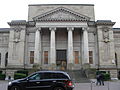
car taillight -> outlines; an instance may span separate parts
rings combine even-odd
[[[72,84],[73,86],[72,81],[68,81],[67,84],[68,86],[72,86]]]

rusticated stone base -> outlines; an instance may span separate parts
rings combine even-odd
[[[73,70],[74,64],[72,63],[68,63],[67,68],[67,70]]]
[[[110,74],[111,78],[117,78],[117,70],[110,70]]]
[[[56,70],[56,64],[54,63],[52,63],[49,68],[49,70]]]

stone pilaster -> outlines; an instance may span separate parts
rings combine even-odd
[[[9,34],[9,38],[8,53],[8,63],[7,68],[24,68],[25,55],[24,52],[25,54],[25,49],[26,35],[26,28],[27,22],[24,20],[22,20],[18,21],[20,20],[15,20],[7,23],[10,25],[11,29]]]
[[[8,57],[8,66],[6,67],[11,68],[24,68],[24,59],[25,45],[25,41],[26,35],[25,37],[26,31],[25,27],[24,27],[17,26],[12,28],[14,29],[10,31],[9,42]]]
[[[68,62],[67,69],[68,69],[72,70],[73,66],[73,32],[71,32],[75,29],[73,27],[69,27],[67,28],[68,32],[68,50],[67,54],[68,52],[67,59],[67,64]]]
[[[88,39],[88,30],[87,32],[88,28],[87,27],[84,27],[82,28],[83,32],[83,60],[85,60],[81,62],[83,62],[83,64],[89,63],[89,52]]]
[[[98,44],[99,48],[98,46],[99,52],[99,62],[100,68],[115,68],[115,58],[114,43],[113,32],[111,27],[109,26],[110,27],[106,26],[107,27],[102,26],[98,26],[97,28],[98,38]]]
[[[112,26],[116,23],[114,22],[108,21],[102,20],[104,21],[97,21],[96,24],[97,28],[97,32],[98,38],[97,36],[98,41],[98,45],[99,61],[99,67],[97,67],[101,70],[110,71],[111,77],[112,78],[118,77],[117,76],[117,69],[115,63],[115,53],[114,49],[115,51],[114,44],[114,40]]]
[[[52,66],[51,65],[52,69],[55,69],[56,63],[56,53],[55,40],[55,34],[56,28],[49,28],[50,32],[51,30],[50,41],[50,63]]]
[[[35,57],[34,63],[37,64],[41,64],[41,33],[40,32],[41,28],[36,28],[35,37],[35,54],[34,59]]]

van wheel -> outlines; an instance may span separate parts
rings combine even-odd
[[[64,90],[64,88],[60,87],[55,87],[54,90]]]
[[[18,86],[13,86],[12,85],[11,90],[20,90],[20,87]]]

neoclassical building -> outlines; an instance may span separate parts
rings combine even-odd
[[[34,5],[29,5],[28,16],[28,20],[13,20],[10,22],[8,22],[10,28],[0,28],[0,68],[7,71],[5,72],[9,75],[16,70],[21,69],[30,69],[35,64],[39,64],[42,69],[55,70],[79,70],[83,68],[86,64],[89,64],[91,68],[94,68],[106,71],[110,71],[111,77],[116,77],[117,73],[117,72],[120,68],[120,28],[113,28],[113,27],[115,23],[110,20],[99,20],[95,21],[94,5],[92,4],[32,4]]]

